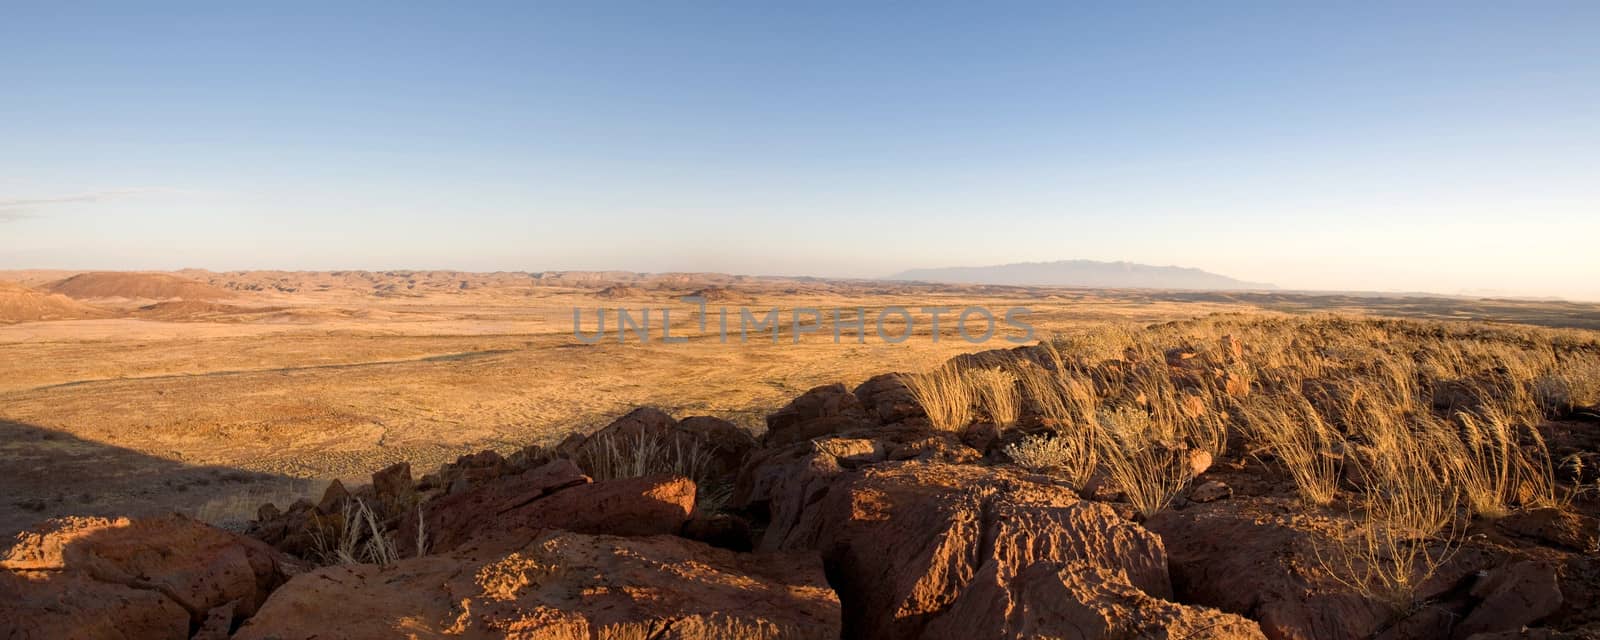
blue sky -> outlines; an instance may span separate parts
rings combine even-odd
[[[1182,265],[1290,287],[1600,296],[1600,3],[1080,3],[517,3],[472,6],[292,3],[8,3],[0,12],[0,268],[372,268],[713,270],[746,273],[877,277],[906,268],[1082,258]]]

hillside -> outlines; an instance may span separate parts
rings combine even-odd
[[[16,283],[0,281],[0,323],[10,323],[49,320],[80,319],[107,315],[104,311],[71,299],[65,296],[36,290]]]
[[[130,272],[89,272],[72,276],[48,285],[47,290],[78,299],[100,299],[105,298],[211,300],[232,297],[233,293],[206,283],[164,273]]]
[[[1156,266],[1125,262],[1105,262],[1085,260],[1066,260],[1054,262],[1024,263],[975,267],[957,267],[913,269],[889,276],[890,280],[999,285],[1083,287],[1092,288],[1135,288],[1213,290],[1270,289],[1277,288],[1270,284],[1247,282],[1197,269],[1173,266]]]

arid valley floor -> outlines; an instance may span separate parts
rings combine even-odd
[[[250,516],[261,501],[317,492],[329,479],[355,480],[398,460],[425,470],[479,449],[554,443],[572,431],[590,431],[637,406],[657,406],[675,415],[714,414],[759,432],[765,415],[811,387],[840,381],[851,387],[878,373],[926,369],[955,354],[1011,346],[998,337],[980,346],[959,339],[947,322],[936,344],[925,319],[903,343],[835,341],[825,330],[802,339],[722,344],[714,334],[696,335],[684,296],[709,292],[711,308],[867,308],[870,315],[885,307],[1027,307],[1039,337],[1106,324],[1145,324],[1228,312],[1357,313],[1440,319],[1481,319],[1562,327],[1600,327],[1600,305],[1311,295],[1067,290],[748,278],[711,274],[645,276],[624,273],[482,274],[443,272],[88,274],[20,271],[0,273],[0,282],[68,292],[82,306],[79,319],[0,323],[0,475],[16,485],[0,508],[0,529],[9,532],[45,516],[67,513],[134,514],[178,509],[216,522]],[[585,345],[572,335],[572,311],[673,306],[688,344],[617,340]]]

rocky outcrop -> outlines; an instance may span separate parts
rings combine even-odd
[[[328,567],[299,576],[278,590],[259,613],[234,636],[237,640],[411,637],[589,639],[593,638],[756,639],[831,639],[840,637],[839,602],[824,578],[820,560],[812,553],[739,554],[671,536],[623,537],[546,531],[513,549],[466,546],[452,553],[406,560],[387,566],[360,565]]]
[[[900,374],[890,373],[872,377],[857,387],[853,392],[862,408],[880,424],[889,424],[905,422],[915,418],[925,418],[925,412],[901,379]]]
[[[747,497],[765,497],[773,517],[759,547],[768,550],[820,550],[843,603],[846,638],[989,637],[1079,636],[1077,625],[1096,615],[1114,615],[1118,605],[1107,595],[1072,585],[1116,575],[1117,584],[1105,592],[1162,601],[1172,593],[1161,539],[1116,515],[1109,507],[1080,499],[1070,488],[1049,478],[984,467],[924,461],[885,461],[884,447],[859,444],[848,448],[836,438],[818,440],[808,452],[747,466],[747,476],[761,479]],[[1086,599],[1073,605],[1083,608],[1073,615],[1029,617],[1039,611],[1031,599],[1070,593],[1075,589]],[[1169,621],[1223,615],[1168,605],[1187,612]],[[1250,622],[1227,616],[1228,624],[1249,632]]]
[[[477,535],[489,533],[528,535],[542,529],[557,528],[580,533],[603,533],[619,535],[677,534],[694,511],[696,488],[693,482],[678,476],[653,476],[594,482],[567,482],[570,477],[564,470],[556,469],[540,474],[535,470],[523,475],[543,476],[523,485],[524,493],[500,492],[497,484],[487,485],[480,491],[454,496],[422,508],[426,524],[422,529],[432,551],[446,551]],[[407,519],[399,528],[402,533],[415,530]],[[570,462],[561,459],[547,466],[570,466]],[[566,482],[552,488],[549,482]]]
[[[1537,562],[1523,561],[1497,568],[1474,586],[1470,594],[1482,601],[1455,628],[1455,638],[1466,638],[1478,633],[1505,631],[1521,629],[1555,612],[1563,602],[1555,567]]]
[[[185,638],[210,617],[232,622],[255,613],[272,590],[287,579],[287,561],[267,545],[176,515],[145,519],[64,518],[51,520],[32,530],[20,534],[0,555],[0,627],[11,631],[8,637],[41,638]]]
[[[781,446],[802,442],[818,437],[872,426],[878,423],[869,417],[858,398],[841,384],[833,384],[814,388],[801,395],[782,408],[766,417],[767,430],[763,437],[763,444],[768,447]]]
[[[577,437],[557,448],[557,455],[577,460],[581,466],[609,457],[611,449],[630,450],[647,446],[703,452],[710,457],[710,463],[703,473],[708,477],[728,475],[736,471],[745,457],[756,444],[755,438],[747,431],[723,419],[706,416],[689,417],[680,422],[657,408],[642,407],[632,411],[590,435]]]
[[[978,638],[1028,639],[1035,638],[1182,638],[1188,640],[1240,640],[1265,638],[1256,622],[1212,609],[1181,605],[1154,597],[1132,585],[1125,573],[1086,562],[1035,562],[1018,573],[1002,572],[997,564],[987,564],[961,598],[946,613],[932,622],[922,637],[927,640],[967,640]]]
[[[1392,615],[1385,606],[1357,594],[1328,575],[1317,558],[1334,553],[1333,535],[1346,525],[1328,518],[1304,514],[1304,508],[1292,501],[1236,498],[1161,512],[1143,523],[1164,540],[1178,598],[1256,619],[1269,637],[1299,640],[1342,640],[1368,637],[1379,631]]]
[[[867,428],[779,447],[758,450],[750,456],[735,482],[731,502],[734,507],[759,513],[770,521],[769,531],[785,531],[797,525],[803,510],[822,496],[838,476],[846,472],[889,461],[917,460],[960,463],[977,461],[981,454],[964,444],[952,434],[931,432],[918,428],[895,425],[881,428]],[[770,533],[765,538],[775,544],[779,538]]]

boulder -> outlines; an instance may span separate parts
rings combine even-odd
[[[710,416],[692,416],[683,419],[679,424],[681,430],[691,434],[710,447],[716,462],[715,475],[736,472],[742,464],[744,459],[757,445],[757,440],[749,431],[727,420]]]
[[[1293,498],[1235,497],[1229,500],[1191,504],[1186,509],[1162,511],[1143,523],[1164,541],[1176,593],[1182,602],[1207,606],[1257,620],[1268,637],[1290,640],[1343,640],[1368,637],[1379,631],[1392,615],[1387,606],[1359,595],[1323,570],[1318,558],[1335,550],[1334,536],[1349,527],[1345,522],[1306,512]]]
[[[767,430],[763,437],[763,443],[769,447],[787,445],[821,436],[875,425],[857,398],[840,383],[812,388],[766,418]]]
[[[1017,573],[1001,570],[997,564],[987,564],[950,610],[933,621],[921,637],[927,640],[1070,638],[1182,638],[1192,640],[1266,640],[1256,622],[1209,608],[1185,606],[1156,598],[1130,584],[1126,574],[1086,562],[1036,562]]]
[[[480,530],[487,527],[504,514],[545,498],[557,491],[588,483],[590,479],[569,460],[559,459],[522,473],[484,483],[463,492],[439,497],[421,506],[423,521],[421,525],[429,550],[446,550]],[[397,542],[403,555],[416,555],[416,536],[402,534],[417,531],[418,515],[409,512],[401,522]]]
[[[765,512],[771,524],[768,529],[791,527],[797,522],[802,508],[818,497],[839,473],[889,461],[918,460],[958,463],[976,461],[981,454],[960,442],[955,434],[929,431],[918,427],[892,425],[887,427],[870,428],[753,452],[737,477],[730,502],[732,507]]]
[[[916,418],[925,418],[925,412],[901,379],[900,374],[890,373],[872,377],[855,388],[853,392],[861,407],[879,424],[889,424],[906,421]]]
[[[537,533],[517,548],[491,548],[468,544],[454,553],[403,560],[389,566],[351,565],[328,567],[296,577],[274,594],[262,611],[235,634],[235,640],[419,637],[490,638],[525,637],[555,640],[605,638],[668,638],[684,640],[727,638],[786,639],[831,639],[840,637],[840,604],[825,580],[820,560],[812,553],[740,554],[671,536],[627,538],[549,530]]]
[[[1558,583],[1555,567],[1534,561],[1522,561],[1499,567],[1472,587],[1471,595],[1482,601],[1456,626],[1455,638],[1464,638],[1479,633],[1505,631],[1520,629],[1553,613],[1562,606],[1563,598]]]
[[[0,571],[0,630],[9,638],[23,638],[31,640],[124,640],[129,638],[182,640],[189,637],[191,617],[189,612],[156,590],[96,580],[83,572],[21,571]]]
[[[176,515],[138,519],[58,518],[19,534],[0,555],[0,629],[9,625],[32,630],[26,637],[52,638],[139,637],[187,637],[192,626],[197,628],[217,608],[227,606],[229,622],[254,614],[272,590],[287,579],[288,565],[278,553],[262,543]]]
[[[526,448],[518,456],[526,463],[521,466],[517,466],[493,450],[485,450],[472,454],[460,456],[453,462],[441,466],[436,472],[424,475],[416,485],[418,491],[428,491],[442,489],[448,491],[454,489],[463,490],[501,476],[521,471],[544,462],[541,458],[531,457]],[[539,452],[535,451],[532,455],[537,456]]]
[[[994,611],[1010,593],[1003,583],[1036,562],[1079,563],[1125,574],[1129,586],[1158,599],[1171,596],[1166,560],[1160,540],[1104,506],[1079,499],[1070,488],[1047,477],[973,466],[913,461],[886,463],[816,479],[817,491],[812,495],[781,494],[774,501],[807,500],[808,504],[774,505],[773,512],[796,515],[791,521],[774,520],[760,543],[764,550],[820,550],[843,603],[847,638],[916,638],[929,623],[966,598],[964,609]],[[978,575],[992,575],[1002,586],[973,591]],[[952,622],[951,634],[965,628]]]
[[[380,505],[390,514],[401,513],[417,502],[415,491],[416,486],[412,476],[409,462],[399,462],[372,474],[372,489]]]
[[[430,552],[446,551],[481,533],[523,535],[538,529],[557,528],[575,532],[637,536],[677,533],[690,518],[695,505],[696,485],[684,477],[662,475],[611,480],[591,483],[568,460],[557,460],[503,482],[490,483],[470,491],[431,502],[422,507],[423,530]],[[414,538],[416,516],[408,516],[401,524],[398,537],[401,552],[415,554],[415,544],[405,542]]]

